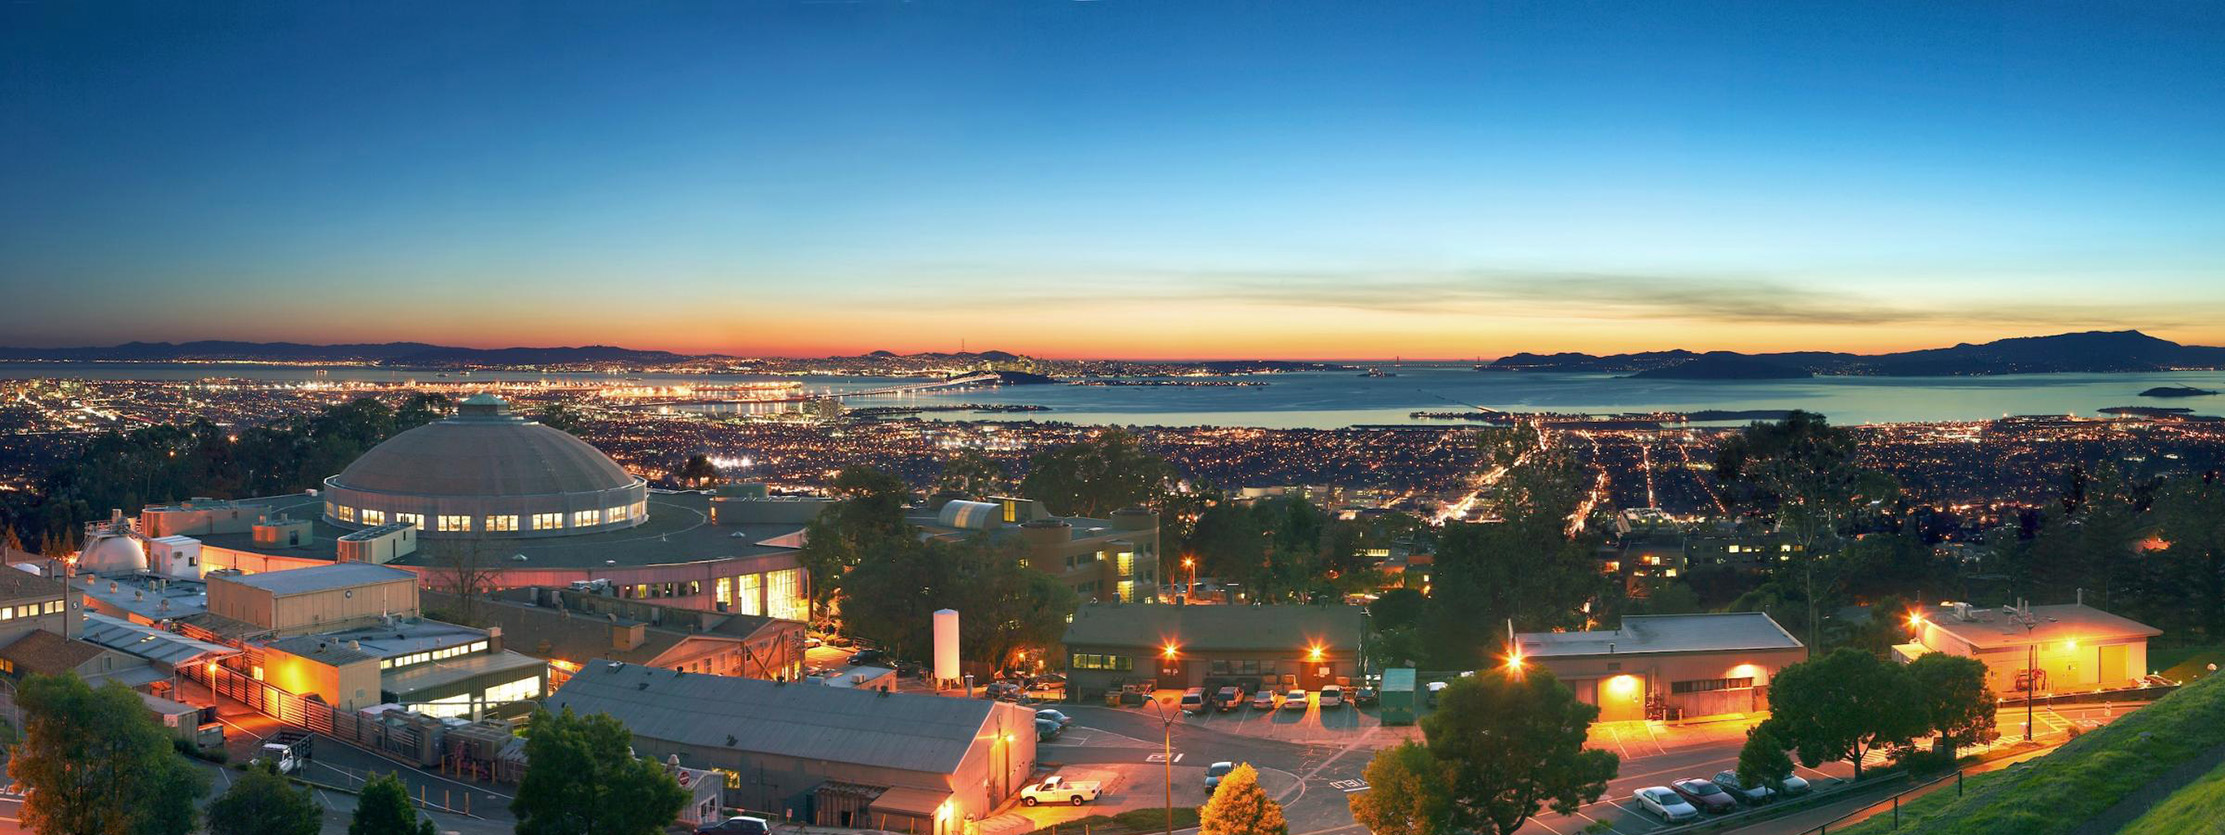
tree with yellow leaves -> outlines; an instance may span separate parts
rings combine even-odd
[[[1257,771],[1247,763],[1241,763],[1221,780],[1207,804],[1200,809],[1200,835],[1288,835],[1288,825],[1282,810],[1259,785]]]

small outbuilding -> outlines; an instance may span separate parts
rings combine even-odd
[[[1312,690],[1327,684],[1353,684],[1360,678],[1367,623],[1364,608],[1345,605],[1266,605],[1085,604],[1076,611],[1064,636],[1071,690],[1084,698],[1142,680],[1155,680],[1158,687],[1177,689],[1206,686],[1251,685],[1262,688],[1298,687]]]
[[[1572,688],[1582,701],[1600,707],[1599,721],[1672,720],[1767,710],[1768,685],[1778,670],[1806,659],[1805,646],[1763,612],[1626,616],[1618,629],[1574,632],[1519,633],[1516,642],[1521,663],[1548,671]]]

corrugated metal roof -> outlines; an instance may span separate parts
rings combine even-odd
[[[242,575],[210,574],[207,579],[211,581],[222,580],[269,591],[276,595],[290,595],[387,582],[404,581],[415,583],[417,575],[407,570],[363,562],[347,562],[324,566],[309,567]]]
[[[583,714],[606,713],[625,723],[636,736],[688,745],[941,774],[954,772],[998,705],[992,701],[909,694],[892,694],[698,674],[677,674],[673,671],[596,661],[575,674],[547,703],[552,711],[566,707]]]
[[[84,641],[174,667],[190,663],[201,658],[237,654],[237,650],[217,644],[195,640],[172,632],[141,626],[103,615],[88,613],[85,617],[81,637]]]
[[[1763,612],[1742,612],[1666,615],[1624,616],[1619,630],[1547,633],[1520,633],[1517,637],[1521,652],[1528,657],[1560,657],[1617,654],[1742,651],[1800,648],[1804,645]]]
[[[1078,609],[1063,638],[1067,646],[1156,648],[1172,642],[1185,654],[1213,651],[1302,651],[1316,645],[1331,651],[1357,651],[1366,627],[1364,610],[1352,605],[1244,605],[1086,604]]]

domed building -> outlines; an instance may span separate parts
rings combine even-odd
[[[801,530],[822,503],[653,489],[584,440],[516,414],[498,395],[478,394],[465,399],[449,418],[395,434],[325,480],[322,490],[268,497],[194,500],[142,509],[135,523],[116,523],[127,534],[95,549],[102,570],[195,579],[220,568],[255,573],[355,562],[387,565],[417,573],[429,589],[453,587],[462,571],[486,589],[583,585],[609,596],[701,610],[795,620],[808,614],[809,583],[797,559]]]
[[[510,539],[574,535],[632,528],[648,519],[646,481],[629,474],[603,453],[570,434],[512,414],[503,398],[482,393],[463,400],[455,416],[402,432],[369,450],[340,473],[326,479],[322,518],[336,526],[366,530],[396,523],[412,523],[428,539],[476,537]]]

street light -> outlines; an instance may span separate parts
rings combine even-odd
[[[1162,723],[1164,736],[1163,762],[1165,798],[1165,835],[1173,835],[1174,827],[1174,820],[1171,796],[1171,767],[1174,760],[1171,747],[1171,729],[1180,715],[1179,711],[1169,716],[1162,700],[1155,698],[1149,701]],[[1167,649],[1171,656],[1174,647],[1170,644]]]

